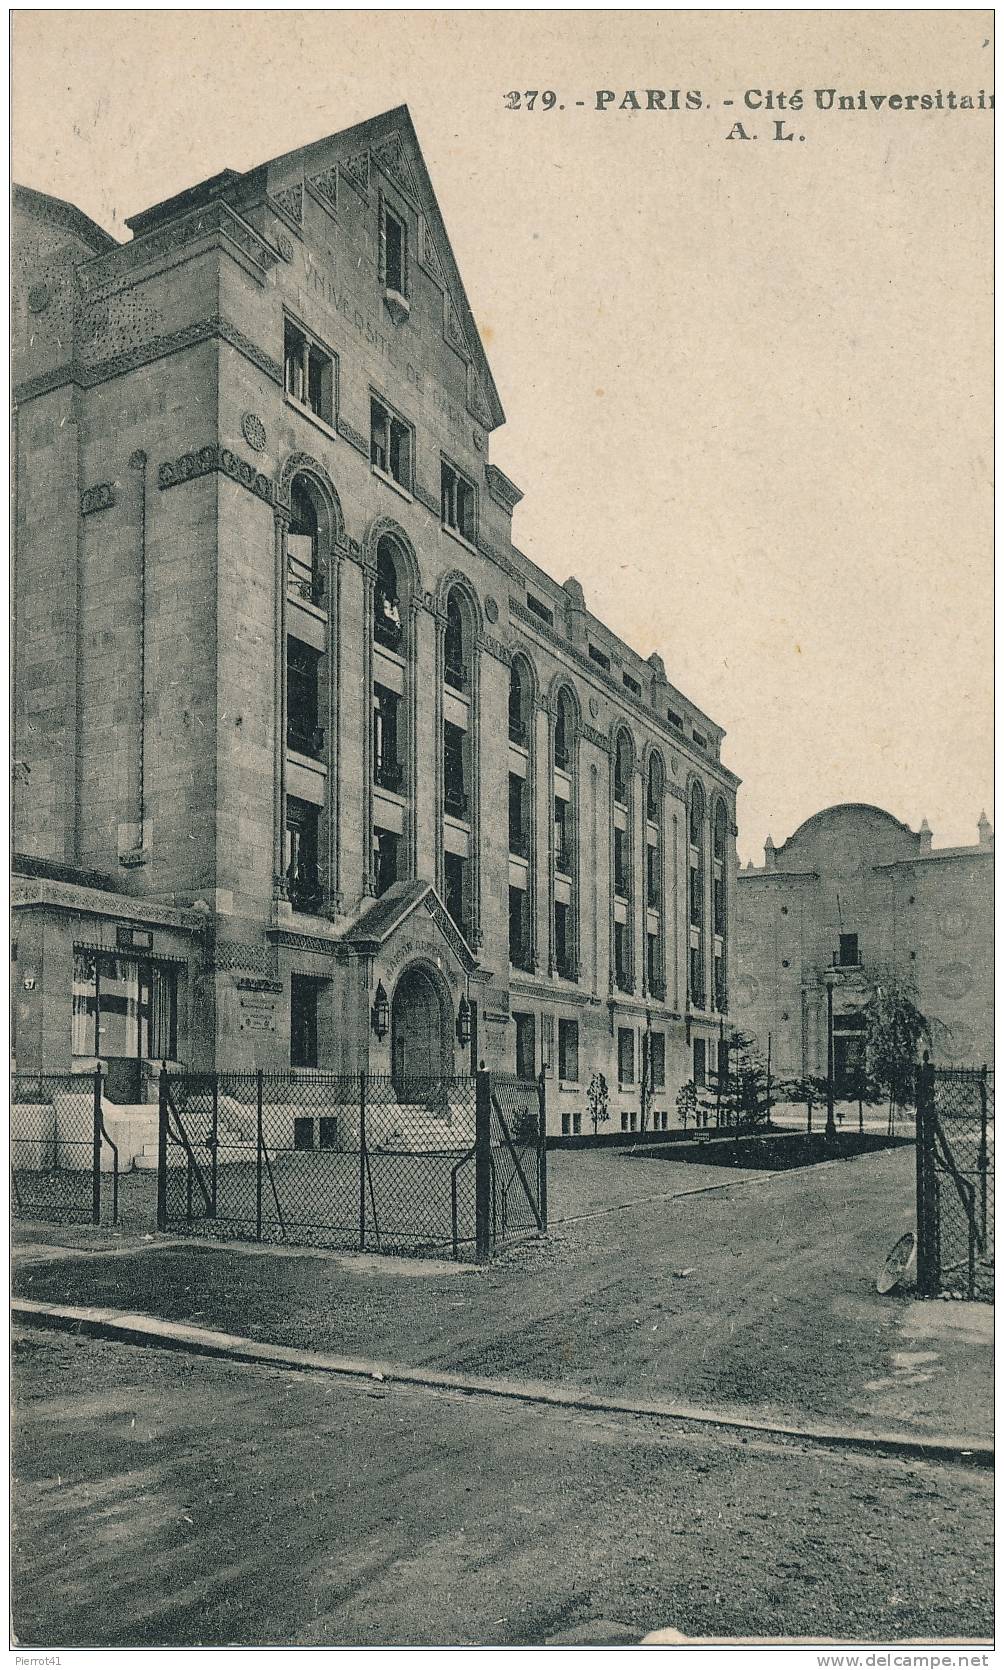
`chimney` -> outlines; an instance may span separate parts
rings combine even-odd
[[[775,860],[775,847],[771,835],[768,833],[764,848],[764,854],[765,868],[769,870],[773,869]]]
[[[978,824],[979,844],[982,847],[994,847],[994,832],[984,810],[981,814]]]
[[[919,838],[920,846],[923,851],[927,851],[931,850],[932,840],[932,832],[925,816],[922,822],[919,832]]]

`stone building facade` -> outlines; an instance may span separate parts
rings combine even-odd
[[[738,877],[736,959],[731,1005],[736,1026],[756,1035],[764,1051],[770,1034],[772,1062],[779,1074],[827,1076],[827,1001],[824,974],[834,967],[834,1069],[838,1090],[850,1093],[862,1054],[861,1008],[876,985],[888,980],[909,991],[932,1027],[931,1058],[944,1065],[979,1066],[993,1061],[993,832],[981,815],[976,846],[936,848],[925,820],[917,833],[878,807],[845,803],[814,814],[778,848],[768,836],[763,867],[745,866]]]
[[[585,1128],[585,1085],[605,1074],[614,1130],[640,1119],[643,1069],[659,1116],[714,1036],[728,1003],[730,939],[735,900],[735,776],[720,763],[722,731],[670,684],[658,655],[643,661],[591,614],[576,580],[559,585],[512,545],[518,489],[490,460],[490,436],[505,418],[407,111],[404,107],[243,174],[228,171],[130,219],[131,241],[119,244],[70,205],[24,188],[15,191],[16,593],[16,1014],[18,1067],[82,1068],[107,1059],[121,1097],[134,1097],[159,1059],[201,1067],[385,1072],[410,1078],[464,1071],[478,1061],[551,1077],[554,1128]]]

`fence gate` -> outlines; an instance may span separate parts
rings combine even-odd
[[[994,1096],[993,1071],[986,1069],[948,1069],[926,1064],[919,1070],[917,1089],[917,1195],[918,1291],[928,1297],[944,1292],[964,1293],[969,1298],[992,1298],[994,1274],[994,1191],[993,1172]]]
[[[485,1072],[464,1078],[405,1080],[370,1074],[266,1073],[167,1074],[160,1079],[158,1228],[211,1237],[485,1259],[514,1239],[546,1229],[546,1160],[542,1095],[539,1087]]]
[[[102,1115],[102,1074],[100,1068],[92,1073],[76,1075],[47,1073],[13,1075],[11,1105],[11,1168],[13,1215],[18,1218],[69,1223],[102,1223],[102,1214],[114,1224],[118,1221],[118,1148],[106,1131]],[[109,1174],[103,1188],[103,1171]]]

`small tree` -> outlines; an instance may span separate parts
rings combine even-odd
[[[694,1119],[696,1125],[698,1105],[697,1091],[694,1081],[691,1079],[681,1086],[676,1095],[675,1104],[685,1132],[690,1118]]]
[[[921,1045],[931,1041],[931,1026],[905,987],[891,981],[876,985],[863,1011],[865,1027],[865,1046],[868,1076],[881,1093],[888,1095],[891,1119],[895,1108],[908,1105],[913,1102],[915,1077]]]
[[[593,1135],[597,1134],[599,1124],[609,1120],[609,1096],[607,1082],[603,1073],[595,1072],[587,1089],[587,1103],[593,1126]]]
[[[727,1069],[719,1082],[717,1101],[722,1123],[728,1127],[757,1127],[768,1122],[769,1107],[767,1069],[750,1034],[735,1033],[721,1054],[727,1063]]]

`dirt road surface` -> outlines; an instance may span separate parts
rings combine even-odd
[[[992,1477],[966,1468],[667,1427],[646,1419],[610,1417],[233,1364],[70,1336],[17,1330],[14,1342],[16,1394],[13,1619],[21,1646],[531,1644],[600,1619],[621,1626],[626,1640],[669,1625],[689,1636],[795,1635],[844,1639],[974,1638],[991,1630]]]

